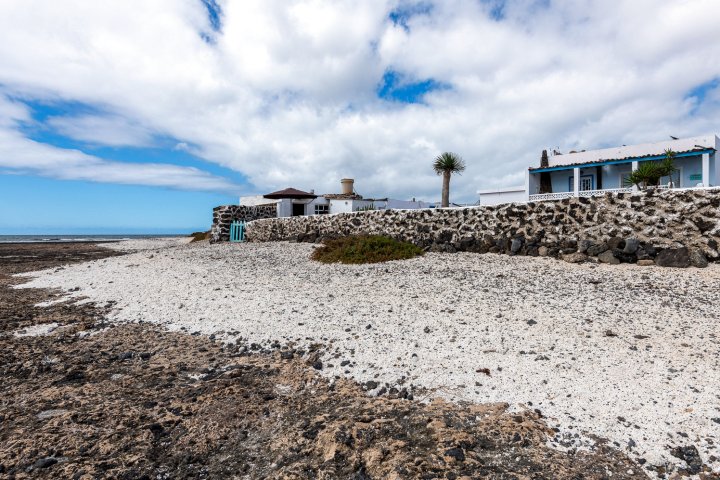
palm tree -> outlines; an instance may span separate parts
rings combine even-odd
[[[441,206],[444,208],[449,206],[449,188],[451,175],[455,173],[459,174],[465,170],[465,163],[459,155],[451,152],[445,152],[435,158],[433,165],[436,174],[443,176],[442,195],[442,202]]]
[[[670,177],[679,170],[674,166],[674,161],[676,153],[669,149],[665,151],[665,158],[659,162],[644,162],[639,164],[636,170],[635,169],[625,181],[626,186],[636,185],[641,191],[650,187],[657,187],[662,177]]]

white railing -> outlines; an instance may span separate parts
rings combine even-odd
[[[589,197],[605,195],[611,193],[632,193],[635,189],[632,187],[626,187],[622,188],[618,188],[599,190],[589,190],[577,192],[579,197]],[[534,201],[557,200],[575,197],[574,192],[558,192],[554,193],[529,195],[528,201]],[[709,187],[686,187],[682,188],[665,186],[656,186],[651,188],[663,191],[681,191],[704,190],[710,190],[719,189],[720,187],[713,186]]]
[[[557,193],[553,193],[541,194],[529,195],[529,201],[559,200],[566,198],[570,198],[574,197],[574,192],[561,192]]]
[[[625,188],[620,188],[597,190],[590,190],[582,191],[578,192],[580,197],[590,197],[604,195],[610,193],[631,193],[634,189],[631,187],[623,187]]]

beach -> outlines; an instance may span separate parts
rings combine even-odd
[[[55,291],[36,308],[102,308],[103,328],[141,329],[151,337],[180,339],[184,342],[205,342],[252,362],[264,355],[290,369],[283,359],[328,388],[345,384],[366,401],[393,402],[400,398],[418,408],[427,408],[432,399],[448,400],[458,414],[489,405],[508,404],[507,414],[536,416],[549,430],[541,446],[558,455],[596,455],[607,460],[610,453],[631,459],[635,467],[613,468],[613,478],[719,472],[717,446],[720,427],[717,387],[720,382],[720,340],[717,335],[720,266],[685,270],[567,263],[549,259],[493,255],[429,253],[413,260],[360,266],[322,265],[308,260],[314,245],[292,243],[189,245],[150,244],[117,246],[129,253],[12,277],[20,292]],[[151,342],[133,333],[151,351]],[[54,336],[21,338],[47,341]]]

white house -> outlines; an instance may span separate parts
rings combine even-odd
[[[407,201],[384,198],[365,198],[354,191],[354,179],[341,179],[342,193],[317,195],[313,191],[307,192],[291,188],[286,189],[260,196],[240,197],[240,205],[250,206],[276,204],[278,217],[343,213],[347,213],[368,210],[403,209],[435,208],[435,204],[416,200]]]
[[[600,195],[611,192],[632,192],[636,187],[627,184],[627,178],[642,162],[659,161],[665,158],[667,149],[675,153],[675,165],[678,171],[670,177],[662,178],[660,188],[703,188],[720,186],[720,161],[715,153],[720,147],[720,140],[715,134],[660,142],[560,154],[554,151],[547,159],[547,163],[526,170],[526,181],[521,194],[518,187],[505,189],[479,191],[480,204],[494,204],[524,201],[554,200],[571,197]]]

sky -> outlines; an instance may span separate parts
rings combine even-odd
[[[0,4],[0,234],[47,233],[166,233],[208,229],[213,206],[238,202],[238,196],[261,194],[288,187],[330,194],[340,190],[339,178],[352,177],[360,195],[437,201],[442,182],[432,169],[432,160],[443,151],[457,152],[466,160],[467,171],[451,180],[451,200],[462,204],[477,201],[476,190],[523,184],[526,167],[538,164],[542,149],[590,149],[720,132],[720,32],[718,0],[138,0],[3,0]]]

